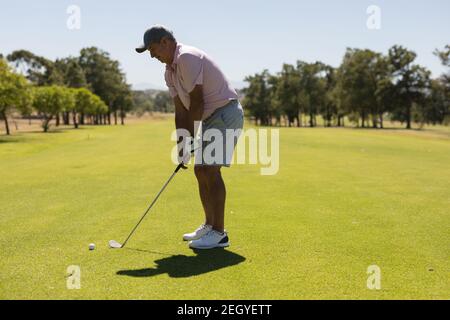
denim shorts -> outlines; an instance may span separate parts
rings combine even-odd
[[[236,145],[243,128],[244,114],[243,109],[238,100],[231,100],[228,104],[214,111],[213,114],[206,119],[202,121],[202,156],[200,160],[197,153],[196,156],[195,165],[204,165],[223,166],[230,167],[233,154]]]

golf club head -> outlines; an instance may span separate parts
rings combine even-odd
[[[109,243],[110,248],[121,248],[122,246],[121,244],[114,240],[110,240]]]

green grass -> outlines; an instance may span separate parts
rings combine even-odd
[[[223,170],[227,188],[226,227],[230,235],[231,247],[226,250],[215,250],[196,254],[181,239],[182,234],[195,228],[202,222],[202,212],[192,168],[177,175],[132,239],[128,249],[112,250],[106,246],[109,239],[123,240],[175,167],[170,161],[172,120],[161,120],[142,124],[64,130],[49,134],[31,133],[0,136],[0,299],[333,299],[450,299],[450,141],[447,128],[420,131],[323,128],[283,128],[280,132],[280,170],[276,176],[260,176],[260,166],[239,165]],[[66,269],[70,264],[81,267],[81,290],[66,289]],[[381,290],[367,290],[367,267],[376,264],[381,268]],[[90,252],[87,245],[92,242],[98,246]]]

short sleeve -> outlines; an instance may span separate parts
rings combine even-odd
[[[165,81],[167,86],[169,90],[169,92],[172,98],[176,97],[178,94],[171,78],[171,76],[170,71],[166,70],[165,75]]]
[[[197,85],[203,85],[203,61],[202,57],[187,53],[185,53],[179,56],[178,63],[178,67],[181,74],[181,80],[183,84],[184,89],[189,93],[193,91],[194,87]]]

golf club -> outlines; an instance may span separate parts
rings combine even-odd
[[[132,230],[126,239],[122,244],[114,240],[110,240],[109,243],[109,247],[112,248],[124,248],[126,244],[135,231],[157,200],[166,187],[180,169],[186,169],[188,168],[184,165],[184,161],[183,160],[176,168],[170,177],[167,181],[163,186],[141,218],[134,228]],[[195,150],[192,150],[191,153],[195,153]]]

